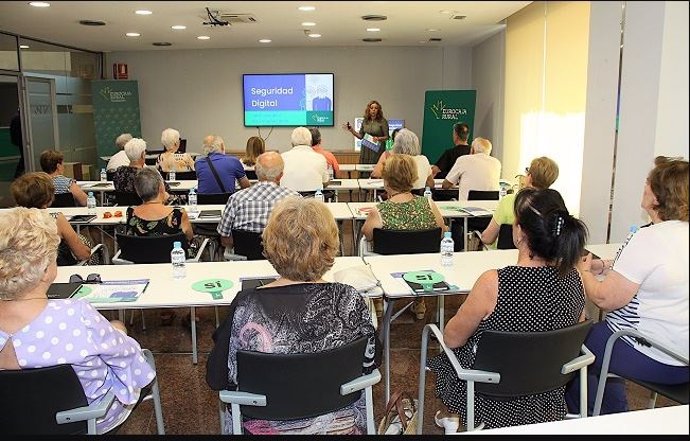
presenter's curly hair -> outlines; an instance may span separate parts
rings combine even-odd
[[[18,207],[7,211],[0,218],[0,300],[13,300],[20,294],[30,289],[40,281],[49,265],[56,260],[58,246],[60,238],[57,232],[57,225],[50,215],[42,209]]]
[[[374,104],[378,105],[378,110],[376,116],[372,119],[378,121],[380,121],[384,119],[384,117],[383,112],[381,104],[377,101],[373,100],[369,102],[365,108],[363,116],[364,120],[372,120],[369,114],[369,109],[372,104]]]
[[[290,196],[277,203],[273,210],[262,235],[265,256],[281,276],[293,281],[309,282],[319,280],[333,265],[340,245],[337,225],[329,209],[323,203],[311,198],[303,198]]]

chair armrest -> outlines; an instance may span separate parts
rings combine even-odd
[[[257,406],[266,406],[266,396],[264,395],[238,391],[223,390],[219,392],[219,397],[220,401],[226,403],[242,405]]]
[[[620,337],[627,336],[633,337],[635,339],[641,344],[645,346],[654,348],[675,359],[687,366],[689,363],[688,357],[676,352],[665,345],[653,339],[634,329],[623,329],[612,334],[607,341],[606,348],[608,351],[609,345],[613,346],[615,340]]]
[[[119,257],[121,253],[121,250],[118,250],[111,260],[111,263],[117,265],[127,265],[132,264],[134,263],[130,261]]]
[[[196,263],[200,262],[200,258],[209,242],[209,238],[205,238],[197,251],[196,256],[192,259],[187,259],[188,264],[189,263]]]
[[[59,424],[63,424],[99,418],[103,417],[105,415],[115,399],[115,394],[110,390],[101,401],[100,403],[73,409],[62,411],[56,413],[56,422]]]
[[[371,249],[370,247],[372,243],[373,242],[368,241],[364,235],[362,234],[359,241],[359,247],[358,245],[359,255],[360,257],[369,256],[375,256],[379,255],[378,253],[374,253]]]
[[[485,383],[500,383],[500,375],[499,373],[480,370],[466,369],[462,368],[455,354],[443,341],[443,335],[436,324],[427,324],[426,326],[435,335],[438,342],[444,352],[445,353],[459,378],[464,381],[471,381]]]
[[[564,364],[561,371],[562,374],[567,374],[581,369],[586,366],[591,365],[595,360],[595,355],[583,344],[581,350],[583,354]]]
[[[483,233],[477,230],[472,230],[472,234],[475,235],[480,242],[483,251],[489,250],[489,249],[488,245],[483,242],[481,236],[482,234]]]
[[[369,374],[364,375],[342,385],[341,384],[340,392],[342,396],[361,390],[378,383],[381,379],[380,370],[376,369]]]

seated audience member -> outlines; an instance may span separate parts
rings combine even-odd
[[[383,178],[384,188],[388,195],[388,199],[380,203],[369,212],[361,231],[368,241],[373,241],[373,232],[374,228],[404,230],[422,230],[440,227],[443,233],[446,229],[442,215],[434,202],[423,197],[411,194],[413,182],[417,181],[418,173],[417,165],[412,156],[405,154],[396,154],[390,156],[385,162],[383,168]],[[425,303],[423,297],[415,300],[411,310],[419,320],[423,319],[426,311]],[[404,130],[396,138],[396,142],[404,134]]]
[[[54,150],[46,150],[41,153],[40,160],[41,169],[50,176],[53,181],[55,189],[55,194],[71,193],[78,206],[86,206],[87,200],[87,194],[82,190],[74,179],[64,176],[64,153]]]
[[[137,342],[128,336],[122,322],[110,322],[87,301],[75,299],[47,299],[47,290],[57,276],[56,252],[60,239],[54,222],[44,210],[15,208],[0,216],[0,370],[27,369],[65,364],[71,365],[76,373],[89,404],[96,404],[102,401],[108,392],[114,393],[115,399],[105,416],[96,421],[97,433],[105,433],[117,428],[128,416],[145,392],[141,391],[155,378],[155,373],[147,363]]]
[[[467,200],[469,190],[490,191],[498,191],[500,187],[499,183],[501,171],[501,164],[499,160],[490,156],[492,145],[488,139],[478,137],[473,140],[470,154],[459,157],[442,183],[442,189],[449,189],[455,185],[459,185],[459,193],[458,200]]]
[[[444,329],[444,343],[454,350],[462,367],[473,368],[477,347],[481,345],[481,337],[484,331],[493,330],[512,332],[544,332],[568,327],[584,320],[585,295],[581,279],[576,266],[582,255],[587,236],[587,230],[584,223],[570,215],[560,194],[556,190],[527,188],[518,193],[515,203],[515,221],[513,235],[518,251],[517,263],[497,270],[488,270],[481,275],[454,317],[450,319]],[[480,395],[475,395],[475,419],[490,428],[538,423],[564,419],[566,412],[565,387],[554,390],[510,400],[496,400]],[[428,366],[436,375],[436,394],[451,412],[459,413],[466,422],[466,382],[458,380],[447,356],[443,353],[429,360]],[[457,429],[458,418],[454,427],[446,427],[447,433]],[[436,416],[441,417],[448,413],[444,411]]]
[[[248,188],[233,193],[229,198],[217,228],[218,233],[221,237],[221,244],[228,249],[233,247],[232,229],[237,229],[261,233],[265,228],[272,210],[277,202],[288,196],[300,196],[298,192],[279,186],[282,177],[284,164],[281,155],[276,152],[266,152],[257,157],[255,166],[258,182]]]
[[[330,283],[323,280],[323,275],[332,267],[339,248],[338,228],[332,215],[325,205],[310,198],[287,197],[275,205],[263,234],[263,241],[267,258],[281,277],[267,285],[239,292],[232,302],[227,320],[213,333],[214,346],[207,362],[207,382],[213,390],[230,389],[237,381],[237,350],[245,350],[287,354],[304,353],[315,353],[332,350],[364,336],[369,336],[369,343],[362,356],[363,372],[369,373],[380,364],[380,344],[370,318],[370,313],[361,295],[351,286],[339,283]],[[244,431],[253,434],[365,434],[367,422],[364,393],[356,403],[328,414],[302,420],[280,421],[243,420]],[[227,424],[232,424],[229,405],[225,410]]]
[[[158,156],[156,165],[161,172],[166,173],[173,171],[179,172],[194,171],[194,159],[187,153],[177,153],[180,146],[180,132],[172,128],[168,128],[162,131],[161,138],[161,142],[166,151]]]
[[[422,190],[426,187],[433,189],[435,185],[432,175],[431,167],[426,156],[422,155],[417,135],[409,129],[402,128],[398,131],[395,137],[391,151],[385,152],[380,157],[371,174],[372,178],[381,178],[383,173],[384,162],[394,154],[405,154],[410,156],[414,161],[417,171],[417,178],[412,184],[412,190]]]
[[[138,138],[134,138],[125,144],[125,151],[130,161],[129,165],[118,167],[113,176],[113,184],[116,191],[123,192],[136,193],[135,183],[135,178],[139,171],[145,168],[146,142],[142,139]],[[171,189],[168,183],[164,181],[165,192],[169,194],[168,204],[175,203],[179,203],[179,197],[175,195],[170,195]]]
[[[528,187],[539,189],[545,189],[550,187],[556,180],[559,174],[559,169],[557,164],[551,159],[547,157],[540,157],[533,160],[526,172],[523,188]],[[481,235],[481,241],[486,244],[494,244],[498,236],[501,225],[505,224],[512,225],[514,222],[514,204],[516,193],[511,193],[503,197],[500,201],[489,224]]]
[[[607,262],[593,261],[590,254],[579,265],[588,299],[606,313],[603,321],[596,323],[584,344],[597,356],[595,362],[588,370],[588,407],[592,412],[606,342],[615,331],[634,328],[687,358],[689,341],[688,325],[689,293],[688,287],[689,279],[688,263],[689,248],[688,209],[689,169],[687,160],[679,159],[662,160],[657,158],[655,166],[648,175],[642,194],[641,206],[647,213],[653,224],[639,230],[623,244],[610,268]],[[630,337],[623,337],[614,345],[609,368],[610,372],[628,378],[663,384],[679,384],[688,382],[689,368],[673,358]],[[602,414],[628,411],[624,381],[619,378],[611,378],[607,380],[601,410]],[[568,403],[570,408],[579,406],[579,383],[574,381],[568,391]],[[603,280],[599,281],[595,275],[603,275]]]
[[[250,186],[249,180],[239,159],[234,156],[225,154],[226,147],[222,138],[216,135],[208,135],[203,142],[203,149],[206,156],[197,158],[195,163],[198,182],[198,193],[205,194],[234,193],[236,186],[235,182],[238,181],[241,188],[246,188]]]
[[[123,165],[129,165],[129,160],[124,150],[126,143],[133,138],[131,134],[125,133],[117,137],[115,143],[118,150],[109,160],[106,167],[106,171],[115,171],[119,167]]]
[[[23,175],[13,181],[10,188],[16,203],[19,207],[45,209],[50,206],[54,198],[54,182],[47,173],[39,172],[32,172]],[[89,239],[82,235],[76,233],[63,214],[59,212],[49,214],[54,218],[60,241],[57,256],[57,266],[64,266],[72,265],[90,258],[90,251],[93,245]],[[98,263],[94,261],[89,263]]]
[[[126,228],[127,234],[141,236],[176,234],[183,231],[191,244],[193,237],[193,230],[186,211],[182,209],[169,206],[165,204],[169,197],[165,189],[163,180],[159,172],[152,168],[146,167],[137,173],[134,179],[136,192],[142,200],[142,204],[135,207],[128,207],[126,217]]]
[[[452,135],[454,146],[444,151],[444,152],[432,167],[432,176],[439,179],[445,178],[448,173],[460,156],[468,155],[471,149],[468,140],[470,128],[466,123],[457,123],[453,125],[453,133]]]
[[[333,176],[338,177],[340,170],[338,161],[334,154],[326,150],[321,146],[322,140],[321,134],[319,129],[314,127],[309,129],[312,136],[312,140],[311,144],[314,151],[324,156],[327,162],[327,170],[329,165],[333,171]]]
[[[280,185],[298,192],[307,191],[314,191],[318,189],[323,189],[327,184],[329,180],[327,169],[327,162],[324,156],[314,151],[311,146],[312,140],[311,132],[305,127],[296,127],[291,134],[291,139],[292,149],[281,154],[284,162],[284,173]]]
[[[244,167],[254,167],[255,164],[258,157],[265,152],[265,141],[261,137],[255,136],[251,136],[247,141],[245,156],[244,156],[241,161]]]

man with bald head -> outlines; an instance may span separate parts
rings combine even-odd
[[[194,169],[196,171],[198,183],[198,194],[234,193],[236,186],[236,181],[242,189],[250,187],[250,182],[239,159],[235,156],[226,154],[226,147],[222,138],[217,135],[207,135],[203,141],[203,150],[206,156],[197,158]]]
[[[259,181],[248,188],[236,192],[229,197],[217,230],[221,237],[221,243],[224,247],[229,248],[233,247],[232,230],[237,229],[261,233],[264,229],[274,205],[280,200],[289,196],[301,197],[298,193],[288,188],[281,187],[280,183],[284,169],[284,162],[282,156],[276,152],[267,152],[260,155],[256,160],[255,171]]]

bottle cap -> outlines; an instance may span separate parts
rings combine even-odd
[[[181,242],[179,241],[174,241],[174,248],[181,248]]]
[[[446,231],[445,233],[444,231],[444,238],[452,238],[451,233],[450,231]]]
[[[89,191],[91,192],[88,192],[88,196],[90,197],[93,196],[93,192]]]

